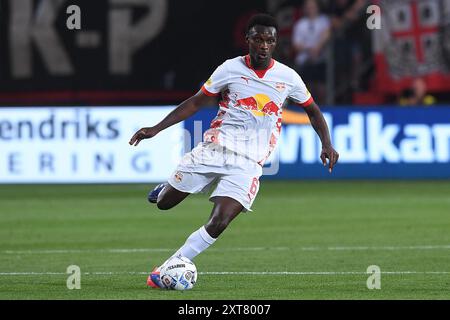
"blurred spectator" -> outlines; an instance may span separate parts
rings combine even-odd
[[[293,29],[292,40],[293,46],[295,53],[295,68],[305,81],[316,101],[322,104],[325,94],[325,59],[324,48],[330,36],[330,28],[331,24],[328,16],[321,14],[319,6],[316,0],[306,0],[303,8],[304,16],[296,22]]]
[[[413,80],[411,87],[408,88],[402,91],[401,95],[399,99],[399,104],[402,106],[423,106],[432,105],[436,103],[436,99],[431,95],[427,93],[427,87],[425,81],[421,78],[417,78]]]
[[[340,95],[343,103],[351,102],[351,95],[353,91],[357,91],[361,88],[360,75],[364,70],[363,65],[367,57],[371,56],[371,44],[370,42],[371,36],[366,26],[366,19],[365,10],[369,3],[365,0],[335,0],[330,2],[329,10],[333,32],[334,42],[333,48],[335,61],[335,70],[338,100]]]

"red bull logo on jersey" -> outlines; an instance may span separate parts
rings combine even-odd
[[[265,105],[264,106],[262,110],[263,113],[270,115],[274,114],[278,117],[279,115],[280,107],[277,106],[274,102],[270,101]]]
[[[236,105],[242,107],[247,110],[251,110],[255,116],[262,116],[271,115],[280,116],[281,112],[281,106],[278,106],[275,102],[271,101],[267,95],[263,94],[257,94],[254,96],[248,97],[246,98],[238,99]]]

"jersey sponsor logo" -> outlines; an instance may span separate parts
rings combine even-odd
[[[279,112],[281,112],[281,108],[272,101],[271,101],[264,105],[262,112],[268,115],[270,115],[274,114],[278,117],[279,116]]]
[[[242,107],[247,110],[250,110],[256,116],[260,116],[273,115],[278,116],[281,111],[281,106],[278,106],[275,102],[271,101],[267,95],[263,94],[257,94],[254,96],[248,97],[246,98],[238,99],[236,105]]]

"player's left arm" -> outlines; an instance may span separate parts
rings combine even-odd
[[[329,161],[329,172],[331,173],[333,168],[338,161],[339,155],[337,151],[332,147],[331,140],[329,130],[327,124],[319,107],[315,102],[313,102],[307,106],[303,107],[309,118],[311,124],[314,129],[318,135],[321,141],[322,145],[322,149],[320,157],[324,166],[328,165],[326,159],[330,160]]]

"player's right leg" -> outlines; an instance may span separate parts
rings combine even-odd
[[[149,201],[156,204],[160,210],[167,210],[175,206],[185,199],[191,193],[178,190],[173,187],[168,183],[167,183],[156,186],[154,190],[150,192],[148,197]],[[150,274],[147,279],[147,285],[154,288],[165,288],[161,281],[160,276],[160,267],[155,267]],[[152,202],[150,199],[155,199]]]
[[[207,190],[211,187],[211,184],[217,176],[213,174],[189,172],[176,170],[169,178],[167,183],[159,185],[152,191],[149,193],[148,200],[153,203],[156,203],[158,208],[161,210],[167,210],[172,208],[181,202],[189,195],[193,193],[198,193]]]
[[[207,159],[217,165],[215,158],[211,156],[211,152],[217,153],[214,147],[212,152],[205,144],[201,143],[190,152],[185,154],[182,159],[175,172],[171,175],[166,183],[158,185],[148,195],[149,202],[156,203],[158,208],[162,210],[167,210],[172,208],[185,199],[189,194],[201,192],[209,188],[210,184],[217,177],[213,174],[203,173],[197,169],[205,166],[201,162]]]

